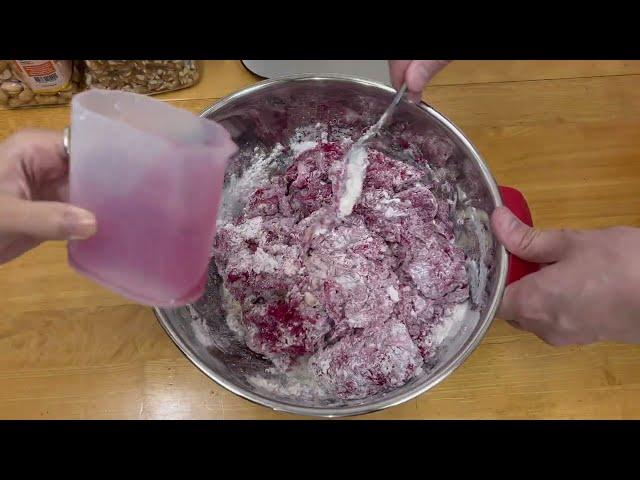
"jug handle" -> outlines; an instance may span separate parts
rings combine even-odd
[[[70,156],[70,127],[68,126],[64,129],[63,134],[63,147],[65,152],[67,156]]]
[[[509,209],[522,221],[529,226],[533,226],[532,216],[526,200],[523,194],[519,191],[511,187],[500,186],[499,188],[503,203]],[[537,272],[540,268],[539,264],[533,263],[522,259],[508,252],[509,264],[506,285],[510,284],[529,274]]]

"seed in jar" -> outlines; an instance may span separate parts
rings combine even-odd
[[[9,80],[12,76],[11,70],[7,68],[5,69],[4,69],[0,75],[0,80]]]
[[[25,86],[24,90],[19,94],[17,98],[21,101],[25,103],[29,102],[33,99],[34,95],[33,91],[29,88]]]
[[[22,106],[25,102],[22,102],[19,98],[15,97],[11,98],[9,98],[8,105],[11,108]]]
[[[11,81],[5,81],[0,85],[0,89],[4,90],[9,96],[16,96],[22,91],[23,87],[21,82]]]
[[[37,95],[36,94],[35,99],[38,104],[45,105],[49,105],[56,104],[57,102],[57,97],[55,94],[54,96],[48,95]]]

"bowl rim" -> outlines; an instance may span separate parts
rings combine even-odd
[[[313,417],[330,418],[364,415],[396,406],[413,399],[432,389],[452,374],[478,347],[494,319],[505,289],[509,258],[503,245],[498,245],[496,261],[499,266],[497,270],[496,292],[476,330],[436,375],[422,385],[407,392],[399,393],[390,392],[383,398],[371,403],[348,407],[305,407],[282,401],[274,400],[258,393],[251,392],[228,381],[214,371],[201,360],[193,349],[172,328],[165,309],[154,307],[154,313],[164,330],[181,351],[199,370],[216,383],[227,390],[255,404],[270,408],[275,411]],[[274,85],[295,82],[320,81],[341,81],[374,87],[392,94],[396,92],[392,87],[377,81],[347,75],[303,74],[276,77],[258,82],[222,98],[202,110],[200,117],[208,117],[235,100]],[[496,207],[503,205],[501,194],[494,177],[484,160],[474,145],[453,122],[422,100],[416,105],[434,119],[449,132],[457,137],[481,171]]]

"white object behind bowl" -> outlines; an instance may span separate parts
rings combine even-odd
[[[347,75],[374,80],[390,85],[390,80],[387,60],[381,60],[242,60],[245,67],[255,74],[265,78],[272,78],[284,76],[306,74],[336,74]]]

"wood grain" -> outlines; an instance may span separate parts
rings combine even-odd
[[[65,244],[53,241],[0,268],[0,418],[300,418],[276,413],[240,399],[213,384],[181,355],[155,320],[153,313],[79,277],[67,267]],[[520,188],[529,200],[535,222],[542,227],[596,228],[620,224],[640,226],[640,62],[455,62],[425,91],[425,99],[460,126],[482,153],[500,183]],[[431,392],[398,407],[361,418],[640,418],[640,346],[608,344],[554,349],[496,319],[486,338],[465,364]],[[218,98],[258,80],[237,61],[206,62],[205,75],[198,87],[165,95],[173,104],[197,113]],[[68,107],[0,112],[0,138],[25,127],[63,128],[69,121]]]

